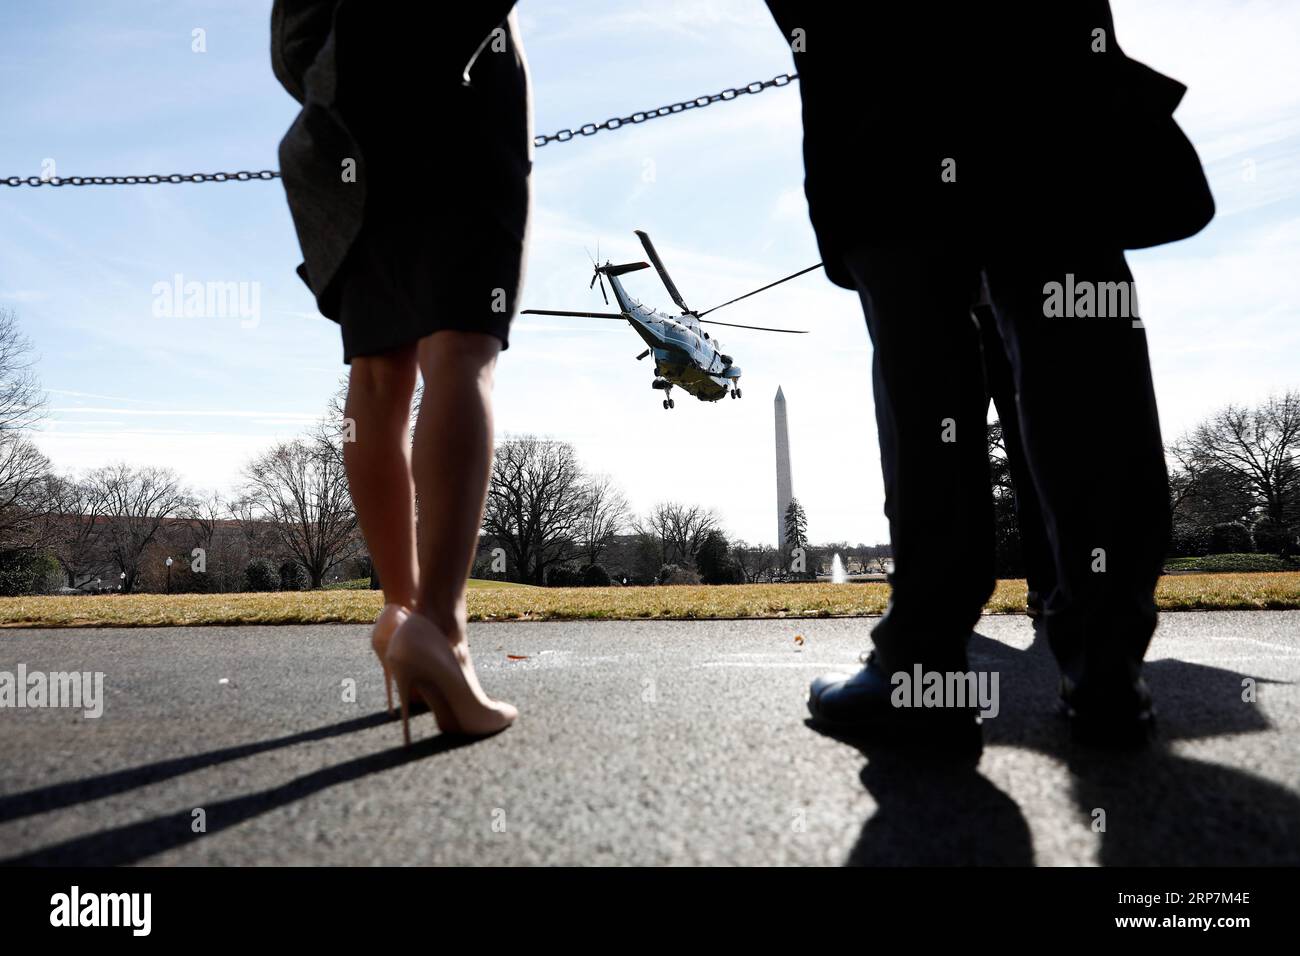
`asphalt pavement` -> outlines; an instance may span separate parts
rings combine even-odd
[[[518,724],[498,736],[470,743],[439,735],[428,713],[413,721],[414,748],[403,749],[400,724],[385,713],[382,680],[362,627],[347,625],[129,629],[7,630],[0,634],[0,673],[102,672],[104,713],[96,719],[70,708],[0,708],[0,862],[48,864],[579,864],[709,865],[979,864],[1108,865],[1300,863],[1300,612],[1166,613],[1148,657],[1147,675],[1161,711],[1157,744],[1138,754],[1114,755],[1076,746],[1054,713],[1055,668],[1024,617],[985,617],[971,645],[972,666],[999,674],[999,714],[986,722],[978,763],[886,745],[850,745],[806,727],[806,684],[821,671],[854,669],[870,619],[673,622],[486,624],[471,626],[471,644],[485,687],[522,710]]]

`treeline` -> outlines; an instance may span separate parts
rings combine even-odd
[[[1300,391],[1289,391],[1253,407],[1229,405],[1211,416],[1171,446],[1168,453],[1175,464],[1171,474],[1171,504],[1174,522],[1172,556],[1181,557],[1252,552],[1290,557],[1300,554]]]
[[[223,591],[316,588],[373,576],[349,493],[343,463],[343,446],[350,436],[340,390],[317,425],[249,460],[239,487],[227,496],[189,489],[172,469],[111,464],[76,474],[60,474],[27,436],[45,414],[45,402],[12,312],[0,311],[0,594],[45,593],[66,589],[97,591]],[[731,537],[712,508],[670,500],[635,514],[613,479],[585,471],[569,443],[526,435],[505,438],[496,451],[474,576],[543,585],[749,583],[811,579],[827,572],[837,552],[848,573],[884,573],[889,567],[889,546],[832,542],[816,547],[807,541],[807,518],[796,500],[786,515],[783,548]],[[1247,408],[1228,405],[1170,446],[1171,506],[1175,523],[1171,557],[1254,552],[1292,557],[1300,553],[1300,391]],[[1005,577],[1023,575],[1010,478],[997,422],[988,431],[997,525],[998,574]]]
[[[1262,554],[1294,559],[1300,552],[1300,392],[1290,391],[1252,407],[1229,405],[1216,412],[1165,449],[1170,466],[1170,503],[1173,525],[1169,558],[1188,558],[1216,554]],[[988,432],[996,518],[997,573],[1001,577],[1023,576],[1025,569],[1020,549],[1015,500],[1000,423],[994,421]],[[1107,466],[1123,470],[1124,461],[1111,461]]]
[[[72,477],[47,471],[21,483],[0,481],[6,495],[0,517],[5,532],[0,550],[0,594],[51,593],[61,590],[207,592],[303,589],[371,573],[342,476],[340,453],[317,435],[278,444],[248,464],[242,494],[227,501],[217,494],[194,494],[170,469],[113,464]],[[25,465],[32,471],[44,460],[29,452]],[[14,459],[0,449],[1,467]]]
[[[602,586],[610,584],[730,584],[810,579],[828,565],[834,552],[861,570],[883,570],[889,547],[840,544],[813,547],[806,541],[806,520],[797,502],[792,503],[783,550],[730,537],[714,510],[695,504],[664,500],[641,514],[634,513],[616,484],[606,475],[587,473],[570,443],[533,436],[515,436],[498,443],[496,451],[474,577],[552,586]]]
[[[69,589],[88,591],[223,591],[292,589],[322,586],[333,579],[369,575],[369,562],[356,523],[342,465],[341,405],[338,398],[319,424],[302,437],[277,444],[248,463],[238,492],[229,497],[189,489],[172,469],[116,463],[74,474],[59,473],[27,435],[47,414],[46,402],[34,372],[30,343],[22,336],[12,311],[0,310],[0,594],[48,593]]]

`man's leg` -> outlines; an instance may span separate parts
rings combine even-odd
[[[969,312],[976,271],[962,255],[937,244],[911,244],[855,251],[846,262],[858,285],[873,346],[873,384],[894,564],[890,609],[873,630],[874,656],[859,674],[846,679],[831,675],[814,680],[808,706],[818,722],[864,725],[901,715],[890,705],[891,675],[919,664],[924,671],[967,671],[966,642],[993,587],[993,514],[987,454],[987,408],[977,330]],[[913,715],[946,719],[954,711]],[[968,710],[954,714],[969,720]]]
[[[1154,591],[1168,544],[1170,528],[1167,476],[1144,330],[1134,325],[1136,297],[1121,250],[1004,250],[991,258],[985,270],[994,308],[1014,372],[1023,441],[1055,559],[1058,583],[1046,602],[1045,621],[1048,639],[1062,669],[1065,690],[1081,689],[1098,709],[1146,715],[1148,702],[1139,681],[1141,663],[1156,624]],[[1076,317],[1057,315],[1070,308]]]
[[[854,676],[825,675],[813,681],[807,705],[818,724],[866,729],[903,718],[925,727],[953,717],[954,742],[964,747],[978,731],[969,709],[901,712],[892,706],[893,675],[919,665],[926,672],[967,672],[966,643],[993,586],[993,513],[987,453],[987,406],[977,329],[969,311],[977,272],[964,255],[935,243],[859,249],[845,258],[858,287],[873,345],[873,385],[894,565],[890,608],[871,633],[875,649],[865,667]]]
[[[991,305],[979,305],[973,311],[979,326],[987,392],[995,407],[1002,430],[1008,468],[1014,488],[1014,504],[1022,557],[1027,579],[1029,612],[1033,617],[1041,613],[1043,603],[1054,586],[1054,562],[1043,524],[1042,514],[1023,447],[1013,374]]]
[[[987,408],[977,329],[969,313],[975,273],[957,251],[927,243],[885,250],[873,249],[851,256],[848,265],[858,285],[873,346],[873,385],[894,563],[890,609],[872,634],[876,648],[889,667],[903,668],[918,661],[939,670],[965,669],[965,643],[993,587],[993,515],[987,456]]]

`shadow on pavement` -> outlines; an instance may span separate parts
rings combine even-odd
[[[396,719],[382,712],[289,735],[119,770],[97,776],[74,780],[0,797],[0,823],[100,799],[216,765],[273,750],[365,730]]]
[[[1065,723],[1054,715],[1058,677],[1055,663],[1041,637],[1023,652],[975,633],[969,647],[972,668],[999,672],[1001,709],[997,717],[984,722],[984,745],[1031,749],[1061,761],[1069,769],[1080,828],[1093,826],[1097,810],[1105,811],[1099,862],[1115,866],[1204,865],[1295,865],[1300,862],[1300,797],[1286,788],[1246,772],[1177,755],[1170,746],[1173,741],[1260,732],[1272,727],[1258,704],[1242,701],[1243,673],[1165,658],[1148,664],[1144,671],[1159,710],[1159,734],[1150,748],[1135,752],[1106,752],[1072,743]],[[849,865],[1030,865],[1034,862],[1031,835],[1019,806],[978,771],[979,752],[938,754],[922,747],[828,735],[855,746],[868,760],[860,778],[877,805],[845,862]],[[1255,677],[1257,685],[1276,683]]]
[[[977,771],[976,767],[957,760],[917,760],[864,745],[869,757],[860,779],[878,803],[878,810],[866,823],[846,862],[852,866],[905,865],[1024,866],[1033,864],[1032,841],[1027,823],[1016,803]]]
[[[1069,771],[1079,827],[1092,827],[1096,809],[1106,813],[1099,857],[1103,865],[1267,865],[1300,863],[1300,799],[1292,791],[1250,773],[1177,755],[1169,745],[1174,741],[1263,732],[1272,727],[1259,705],[1241,700],[1243,673],[1164,658],[1146,665],[1145,673],[1159,708],[1160,733],[1157,742],[1145,752],[1109,753],[1074,745],[1063,722],[1055,718],[1057,677],[1055,664],[1042,639],[1023,651],[975,633],[969,647],[972,668],[998,672],[1001,712],[983,725],[983,745],[1029,749],[1060,761]],[[1020,806],[979,772],[980,744],[945,753],[878,740],[836,738],[854,746],[868,759],[860,779],[877,804],[846,859],[849,865],[1033,865],[1032,835]],[[458,748],[475,739],[444,734],[323,768],[269,789],[205,805],[207,831],[192,831],[192,808],[82,836],[0,861],[4,865],[116,865],[133,863],[193,842],[332,787]],[[285,747],[370,729],[395,719],[381,712],[289,735],[166,760],[0,797],[0,823],[100,799],[212,766]]]
[[[205,805],[206,832],[193,832],[192,808],[72,839],[17,856],[0,859],[0,866],[104,866],[129,864],[203,838],[336,785],[358,779],[464,746],[482,738],[443,734],[422,740],[408,748],[400,746],[330,766],[294,779],[278,787]],[[261,744],[247,745],[254,748],[270,749],[268,745],[343,733],[392,720],[385,712],[380,714]],[[244,748],[231,748],[188,759],[195,760]],[[135,771],[148,771],[148,766]]]

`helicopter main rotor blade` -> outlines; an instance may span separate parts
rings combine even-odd
[[[799,271],[777,281],[711,308],[702,313],[698,313],[697,318],[701,318],[706,315],[721,308],[771,288],[782,283],[822,267],[822,262],[815,265]]]
[[[582,317],[618,320],[622,320],[626,318],[623,313],[609,313],[553,310],[523,309],[520,314],[533,314],[555,316]]]
[[[641,230],[635,230],[635,233],[639,238],[648,256],[658,272],[665,287],[676,304],[687,312],[691,311],[681,296],[658,255],[647,233]]]
[[[716,320],[698,320],[703,324],[711,324],[753,330],[788,333],[791,334],[808,334],[808,330],[802,330],[782,329],[723,322]]]

